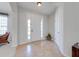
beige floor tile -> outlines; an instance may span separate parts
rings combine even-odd
[[[58,49],[55,43],[52,41],[42,40],[44,41],[38,41],[27,44],[25,44],[17,46],[16,51],[16,57],[63,57],[59,50]]]

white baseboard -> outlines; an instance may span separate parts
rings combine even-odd
[[[65,57],[67,56],[64,52],[63,53],[54,39],[54,41],[59,50],[61,54]]]
[[[12,44],[11,47],[15,47],[19,45],[17,44]]]
[[[39,41],[42,40],[46,40],[44,39],[39,39],[39,40],[27,41],[22,42],[17,45],[27,44],[33,42]]]

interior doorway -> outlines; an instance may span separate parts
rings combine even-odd
[[[37,15],[37,18],[36,15],[31,15],[29,19],[27,21],[27,37],[28,41],[34,41],[39,40],[43,38],[43,17]]]

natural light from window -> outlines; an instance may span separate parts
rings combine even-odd
[[[27,30],[28,34],[28,40],[32,39],[31,38],[31,20],[29,18],[27,22],[28,26],[28,32]]]
[[[8,17],[9,16],[5,15],[0,14],[0,35],[6,34],[4,33],[7,32],[7,27],[8,23],[7,25]]]
[[[43,37],[43,17],[41,20],[41,40]]]

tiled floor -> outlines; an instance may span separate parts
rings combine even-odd
[[[55,43],[52,41],[42,40],[44,41],[38,41],[27,44],[19,45],[16,49],[16,57],[63,57],[59,51]]]

